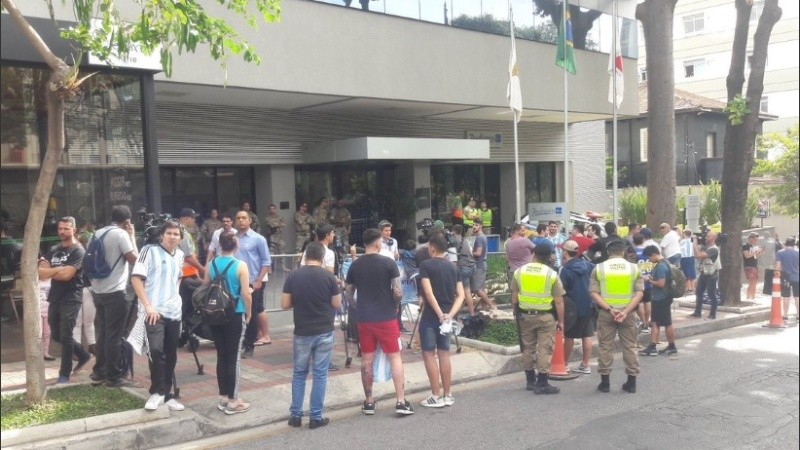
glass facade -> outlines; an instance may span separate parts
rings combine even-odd
[[[123,204],[135,211],[146,204],[144,172],[144,145],[142,121],[141,76],[112,73],[97,73],[86,80],[76,96],[67,100],[65,106],[65,148],[54,184],[43,232],[43,247],[56,240],[56,218],[69,215],[76,217],[79,227],[107,222],[112,206]],[[47,118],[45,90],[50,71],[37,67],[23,67],[4,64],[1,69],[0,149],[0,205],[7,234],[16,238],[22,237],[33,192],[47,145]]]
[[[556,202],[556,163],[552,162],[526,162],[525,167],[525,204],[526,208],[529,203],[547,203]]]
[[[249,167],[162,167],[159,169],[163,213],[168,213],[176,216],[180,209],[184,207],[190,207],[202,216],[207,218],[212,208],[217,209],[221,213],[235,214],[246,200],[255,206],[254,183],[254,169]],[[266,212],[257,211],[262,217]]]

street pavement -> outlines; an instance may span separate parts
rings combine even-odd
[[[610,395],[596,392],[599,374],[583,375],[575,380],[555,382],[562,390],[560,395],[538,396],[525,390],[522,373],[512,374],[459,386],[455,391],[456,405],[440,409],[428,409],[417,405],[414,416],[399,418],[394,416],[392,400],[380,402],[374,417],[362,416],[356,407],[339,413],[328,427],[315,430],[289,428],[285,423],[261,431],[270,436],[248,441],[242,435],[225,449],[304,448],[491,448],[524,449],[534,448],[635,449],[798,448],[798,353],[798,327],[774,331],[755,324],[678,340],[678,356],[640,357],[641,373],[636,394],[623,393],[619,387],[625,380],[620,355],[616,355]],[[416,403],[428,393],[410,396]],[[215,448],[224,443],[211,440],[206,443]],[[189,448],[205,448],[202,441]]]
[[[211,343],[202,343],[198,355],[206,373],[199,376],[192,355],[184,350],[179,351],[177,374],[186,411],[174,412],[162,411],[158,416],[138,410],[76,421],[2,433],[3,447],[10,445],[43,448],[107,448],[109,444],[116,448],[150,448],[181,443],[177,448],[185,448],[187,442],[221,436],[221,442],[252,430],[262,433],[266,430],[283,430],[287,417],[291,391],[291,330],[285,329],[272,331],[273,345],[256,347],[255,358],[242,361],[241,396],[252,404],[251,412],[227,417],[215,409],[218,400],[215,373],[215,352]],[[759,297],[753,311],[719,311],[716,321],[689,318],[692,308],[674,307],[674,321],[679,337],[701,336],[705,342],[705,334],[754,322],[764,323],[768,316],[769,297]],[[482,379],[504,379],[497,376],[520,371],[519,354],[498,354],[464,347],[463,353],[452,355],[454,378],[460,384]],[[359,370],[359,359],[354,356],[352,368],[331,372],[325,413],[337,418],[363,401]],[[421,399],[427,392],[427,379],[420,355],[404,349],[403,356],[406,373],[406,389]],[[24,387],[24,362],[2,364],[2,392],[8,394]],[[146,400],[148,383],[147,359],[138,355],[135,359],[136,373],[134,379],[142,387],[128,391]],[[393,404],[391,383],[376,384],[376,394],[379,398],[379,416],[382,408],[390,417]],[[341,331],[337,331],[337,344],[333,360],[343,367],[345,355]],[[482,416],[476,416],[458,427],[467,435],[474,433],[474,426],[483,422]],[[57,374],[57,362],[47,364],[47,377],[53,380]],[[88,382],[88,374],[74,377],[74,382]],[[580,357],[578,347],[572,355],[573,360]],[[597,380],[591,380],[588,390],[593,390]],[[702,366],[706,358],[703,354],[698,360]],[[490,414],[504,416],[502,409]],[[593,357],[591,369],[596,370],[596,361]],[[651,379],[645,376],[641,383],[649,383]],[[767,330],[773,333],[783,333],[783,330]],[[640,342],[644,342],[648,336],[642,334]],[[682,381],[693,379],[678,375]],[[622,384],[622,376],[613,383]],[[582,378],[574,383],[586,383]],[[686,351],[694,352],[688,344]]]

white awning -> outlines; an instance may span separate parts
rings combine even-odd
[[[361,137],[314,144],[310,144],[303,152],[303,163],[322,163],[348,161],[381,160],[419,160],[490,159],[490,149],[489,140],[465,139],[400,138],[390,137]]]

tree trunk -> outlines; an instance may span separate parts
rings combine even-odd
[[[636,17],[642,24],[645,40],[648,81],[647,86],[648,95],[647,182],[647,205],[646,218],[648,226],[655,227],[664,222],[671,224],[675,224],[675,212],[676,196],[674,92],[673,32],[673,16],[676,0],[647,0],[637,5]]]
[[[723,188],[721,202],[722,232],[728,235],[727,241],[721,245],[722,269],[720,275],[720,291],[726,303],[733,306],[741,306],[742,242],[741,244],[742,222],[745,212],[749,177],[754,164],[755,139],[759,129],[759,107],[763,89],[763,82],[769,41],[772,30],[782,13],[777,0],[766,0],[753,40],[753,53],[750,63],[751,67],[746,94],[747,106],[750,111],[744,116],[741,124],[735,125],[728,123],[724,144],[724,163],[721,183]],[[747,47],[747,40],[752,5],[746,0],[736,0],[737,17],[731,63],[727,80],[727,91],[729,104],[738,95],[742,94]]]
[[[23,329],[26,364],[26,390],[25,401],[29,404],[43,403],[46,398],[46,390],[43,351],[41,343],[41,313],[39,304],[38,275],[38,259],[42,229],[50,195],[65,143],[64,132],[64,102],[62,97],[73,85],[68,81],[72,75],[69,66],[52,52],[18,9],[12,0],[2,0],[2,6],[18,27],[21,33],[53,71],[46,86],[47,120],[48,133],[47,140],[47,148],[33,195],[25,227],[21,260],[21,268],[23,291]]]

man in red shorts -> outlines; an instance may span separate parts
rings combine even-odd
[[[373,395],[373,361],[378,344],[388,358],[397,399],[395,411],[398,415],[413,415],[413,409],[404,396],[404,371],[401,356],[400,332],[396,316],[402,295],[399,271],[395,261],[380,254],[381,248],[381,232],[371,227],[363,232],[363,241],[366,254],[355,260],[349,268],[346,279],[346,293],[355,305],[361,351],[361,375],[365,396],[362,412],[366,415],[373,415],[375,411],[375,401]],[[357,299],[353,297],[357,290]]]

